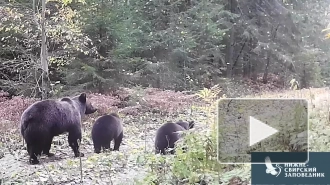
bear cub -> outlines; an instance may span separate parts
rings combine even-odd
[[[155,142],[155,154],[156,154],[160,153],[164,155],[167,153],[165,152],[167,148],[171,148],[174,149],[170,151],[170,155],[175,153],[174,147],[175,149],[175,144],[181,137],[180,133],[178,133],[178,131],[182,131],[190,129],[194,127],[194,121],[186,122],[181,120],[175,123],[171,122],[168,122],[162,125],[158,129],[156,133]]]
[[[63,98],[59,100],[54,100],[50,99],[36,102],[28,107],[22,114],[20,122],[20,127],[21,133],[27,145],[27,149],[29,156],[29,160],[30,164],[38,164],[39,160],[36,158],[43,153],[49,157],[53,156],[54,154],[50,152],[53,137],[68,132],[68,142],[74,153],[75,157],[84,156],[84,154],[79,152],[79,145],[82,137],[81,128],[81,120],[85,114],[91,114],[97,111],[87,99],[86,94],[84,93],[72,98]]]
[[[101,148],[106,149],[110,149],[110,144],[113,139],[114,141],[114,146],[113,150],[115,151],[119,151],[119,148],[121,144],[123,137],[123,128],[120,117],[115,113],[110,113],[112,114],[102,116],[97,119],[94,124],[91,133],[94,146],[94,151],[95,153],[99,153],[101,152]]]

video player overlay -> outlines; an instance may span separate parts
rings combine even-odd
[[[232,99],[222,99],[218,101],[218,159],[220,163],[227,164],[240,164],[244,163],[265,164],[264,158],[268,156],[260,157],[261,161],[251,161],[251,152],[280,152],[287,153],[287,158],[279,158],[273,157],[272,163],[304,163],[308,161],[308,102],[304,99],[260,99],[256,98],[252,99],[236,98]],[[299,152],[299,157],[289,157],[291,152],[291,154]]]

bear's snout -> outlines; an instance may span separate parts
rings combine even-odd
[[[92,104],[87,104],[85,114],[90,114],[95,113],[98,109],[91,105]]]

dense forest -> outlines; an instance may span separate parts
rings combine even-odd
[[[51,0],[46,2],[45,19],[48,71],[47,89],[50,96],[63,92],[86,90],[103,93],[121,86],[127,87],[134,86],[151,87],[175,90],[194,90],[219,84],[223,85],[230,81],[263,85],[268,84],[273,88],[289,88],[293,79],[299,82],[299,88],[318,87],[329,84],[329,42],[325,38],[326,33],[321,32],[328,26],[328,0],[258,0],[252,1],[218,0],[205,1],[189,0],[124,1],[110,0]],[[41,43],[41,1],[15,0],[0,1],[1,26],[0,31],[1,44],[0,53],[0,88],[12,95],[22,94],[34,97],[40,96],[42,71],[40,59]]]

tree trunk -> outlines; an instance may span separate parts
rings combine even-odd
[[[243,77],[251,79],[252,75],[252,63],[255,57],[255,53],[251,50],[255,47],[254,44],[254,40],[252,38],[248,40],[247,48],[246,46],[244,50],[243,61]]]
[[[263,82],[265,85],[268,81],[268,79],[269,67],[271,58],[270,54],[271,56],[271,50],[268,50],[267,55],[267,61],[263,77]],[[272,35],[273,37],[271,38],[271,42],[273,42],[275,40],[277,31],[279,26],[279,23],[276,28],[271,30]]]
[[[227,72],[226,70],[227,78],[231,78],[232,77],[233,59],[234,45],[233,47],[235,36],[235,28],[233,24],[230,30],[228,35],[227,36],[226,53],[225,60],[227,67]],[[228,9],[232,12],[230,13],[235,13],[236,11],[237,4],[236,0],[230,0],[229,2]],[[230,22],[234,23],[233,21]]]
[[[47,99],[47,95],[48,89],[47,90],[48,80],[48,70],[47,51],[46,39],[45,20],[45,14],[46,4],[46,0],[42,0],[42,10],[41,29],[42,38],[41,47],[41,51],[40,56],[41,60],[42,76],[42,99]]]
[[[268,81],[268,77],[269,69],[270,60],[271,56],[270,58],[270,52],[268,52],[267,55],[267,61],[265,69],[263,76],[263,82],[265,85]]]
[[[304,61],[303,68],[303,73],[301,77],[301,89],[306,88],[308,87],[307,80],[306,68],[306,64]]]
[[[99,25],[99,37],[100,41],[99,54],[103,57],[107,57],[107,49],[104,42],[106,35],[106,29],[103,24],[104,23],[99,23],[102,25]]]
[[[36,7],[35,0],[33,0],[33,14],[37,13],[36,12],[36,9],[35,11]]]
[[[243,59],[242,70],[243,78],[250,78],[250,72],[251,74],[250,67],[250,55],[251,49],[248,47],[244,47],[246,48],[243,55]],[[250,44],[251,40],[251,38],[249,41]]]

